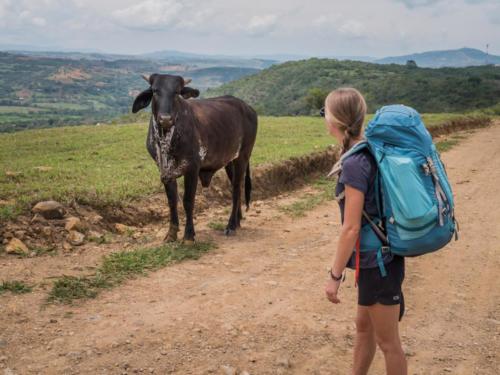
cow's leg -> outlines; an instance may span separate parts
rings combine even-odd
[[[194,244],[195,234],[193,219],[193,213],[194,209],[195,197],[197,186],[199,172],[197,170],[193,171],[192,170],[187,172],[184,176],[184,191],[183,204],[185,212],[186,218],[186,222],[184,235],[183,242],[186,244]]]
[[[231,162],[225,166],[226,173],[232,185],[233,183],[234,167],[233,162]],[[240,227],[240,222],[242,218],[241,203],[238,212],[238,219],[237,226]]]
[[[240,224],[241,216],[241,188],[246,168],[246,164],[241,159],[237,159],[233,161],[234,168],[233,171],[233,176],[232,183],[233,187],[232,198],[232,210],[227,227],[226,226],[225,234],[228,235],[232,234]]]
[[[170,217],[169,230],[164,240],[164,241],[169,242],[173,242],[177,240],[177,234],[179,230],[179,223],[177,207],[178,198],[177,183],[176,179],[173,179],[164,184],[168,202],[170,213]]]

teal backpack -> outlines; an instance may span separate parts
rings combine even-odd
[[[329,175],[339,175],[343,161],[351,155],[363,149],[368,149],[373,156],[378,167],[375,182],[375,187],[378,213],[377,217],[371,217],[363,210],[363,216],[367,224],[363,225],[357,245],[358,252],[376,251],[378,263],[382,276],[386,275],[382,254],[388,252],[402,256],[418,256],[441,249],[454,237],[458,240],[458,224],[455,218],[453,194],[445,169],[430,135],[416,110],[403,105],[388,105],[378,110],[373,118],[368,124],[365,131],[365,140],[358,143],[345,153],[335,165]],[[356,268],[359,274],[359,259]],[[343,199],[342,195],[336,199]]]

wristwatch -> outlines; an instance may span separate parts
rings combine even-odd
[[[328,274],[329,272],[330,277],[335,281],[341,281],[342,279],[342,275],[338,276],[338,277],[333,274],[332,269],[329,269]]]

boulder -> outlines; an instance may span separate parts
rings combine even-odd
[[[65,209],[64,209],[63,205],[58,202],[54,201],[43,201],[38,203],[34,206],[32,210],[35,214],[39,214],[46,219],[62,219],[65,213]]]
[[[68,235],[67,238],[67,240],[71,245],[78,246],[83,244],[85,239],[85,235],[75,230],[71,230]]]
[[[131,234],[134,230],[134,228],[120,223],[116,223],[115,226],[116,231],[121,234]]]
[[[73,216],[68,218],[67,217],[65,224],[65,228],[68,232],[74,230],[80,230],[84,229],[84,226],[82,222],[79,218]]]
[[[29,250],[27,246],[20,240],[16,238],[12,238],[8,243],[5,248],[6,253],[11,254],[15,254],[22,255],[28,253]]]

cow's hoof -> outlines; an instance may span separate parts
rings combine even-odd
[[[184,239],[182,242],[183,245],[189,246],[193,246],[195,243],[195,241],[194,240]]]
[[[228,236],[232,236],[236,234],[236,230],[232,229],[226,228],[224,232],[225,235]]]
[[[164,239],[164,242],[170,243],[178,241],[177,240],[177,236],[173,236],[169,234],[167,234]]]
[[[171,226],[167,234],[164,239],[164,242],[176,242],[178,238],[177,235],[179,228],[176,226]]]

